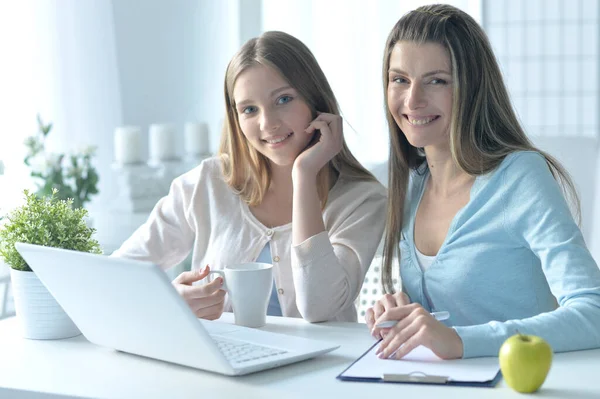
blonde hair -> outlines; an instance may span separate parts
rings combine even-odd
[[[389,83],[388,72],[391,54],[396,43],[404,41],[418,43],[438,43],[445,48],[450,56],[454,84],[452,111],[450,126],[450,151],[455,162],[464,172],[475,176],[487,173],[496,168],[508,154],[518,151],[537,151],[544,156],[553,175],[561,184],[565,193],[574,205],[579,219],[579,200],[569,175],[554,158],[534,147],[524,132],[514,111],[498,65],[485,32],[469,14],[449,5],[427,5],[405,14],[396,24],[388,36],[383,59],[383,85],[385,94]],[[382,283],[386,292],[395,292],[392,281],[392,263],[395,256],[400,260],[399,240],[403,223],[403,213],[410,169],[418,169],[426,159],[424,153],[410,144],[390,113],[387,98],[384,94],[387,121],[390,135],[388,213],[383,253]]]
[[[324,74],[310,50],[299,40],[285,32],[270,31],[246,42],[230,61],[225,74],[224,90],[226,114],[219,151],[225,181],[250,205],[257,205],[261,203],[270,184],[271,174],[268,159],[249,144],[240,128],[233,92],[237,77],[248,68],[258,65],[267,66],[278,72],[296,90],[312,111],[314,119],[318,112],[340,115],[338,103]],[[343,176],[361,180],[376,179],[354,157],[344,141],[342,149],[317,175],[317,187],[322,206],[325,207],[329,191],[335,178]]]

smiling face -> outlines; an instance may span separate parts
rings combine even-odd
[[[388,109],[391,114],[411,145],[415,147],[425,148],[430,146],[439,147],[449,147],[449,129],[452,111],[453,84],[450,57],[445,48],[436,43],[417,44],[412,42],[398,42],[394,47],[390,56],[388,72],[389,81],[387,91]]]
[[[304,131],[312,120],[312,113],[306,102],[292,86],[277,72],[271,68],[263,65],[255,65],[242,72],[236,79],[233,91],[233,97],[241,130],[252,147],[265,156],[275,165],[284,166],[291,166],[298,155],[309,144],[313,134],[308,134]]]

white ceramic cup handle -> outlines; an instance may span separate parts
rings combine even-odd
[[[207,277],[208,276],[214,273],[217,274],[219,274],[223,279],[223,284],[221,288],[223,290],[228,292],[226,284],[225,275],[223,271],[221,270],[212,270],[208,273]]]

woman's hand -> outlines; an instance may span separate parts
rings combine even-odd
[[[394,294],[386,294],[379,300],[375,304],[375,305],[367,310],[365,317],[367,325],[372,335],[376,338],[384,338],[381,335],[381,329],[375,328],[375,321],[381,317],[387,310],[401,306],[410,304],[410,299],[404,292],[399,292]]]
[[[400,359],[417,347],[421,345],[428,348],[439,357],[443,359],[457,359],[463,357],[463,345],[461,339],[453,328],[448,327],[436,319],[419,304],[414,303],[409,305],[396,307],[385,311],[380,317],[376,319],[375,324],[390,320],[399,320],[395,326],[382,331],[383,339],[376,353],[381,358],[390,358]]]
[[[343,145],[343,120],[341,116],[327,113],[319,113],[317,117],[309,125],[305,130],[306,134],[310,134],[315,133],[314,143],[299,154],[294,163],[293,169],[294,173],[309,174],[314,177],[333,157],[339,153]]]
[[[226,292],[220,288],[223,284],[223,277],[219,277],[207,284],[195,286],[191,284],[206,277],[210,271],[210,267],[207,264],[203,269],[196,271],[183,272],[172,281],[173,285],[177,291],[184,299],[197,317],[210,320],[218,319],[223,313],[225,297]]]

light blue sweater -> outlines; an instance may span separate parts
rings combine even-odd
[[[581,233],[570,212],[561,190],[542,156],[535,152],[519,152],[509,155],[494,172],[477,177],[472,187],[470,201],[454,218],[435,261],[424,273],[416,261],[414,238],[414,221],[428,172],[412,173],[408,191],[401,242],[401,276],[404,289],[413,302],[418,302],[430,311],[449,311],[451,316],[446,325],[454,327],[463,342],[465,358],[483,356],[497,356],[503,341],[517,332],[542,336],[556,352],[600,347],[600,271],[586,247]]]
[[[269,301],[267,309],[267,315],[278,316],[282,316],[281,306],[278,297],[278,293],[274,278]],[[258,257],[255,261],[261,263],[273,264],[271,256],[270,244],[268,241],[261,251]]]

